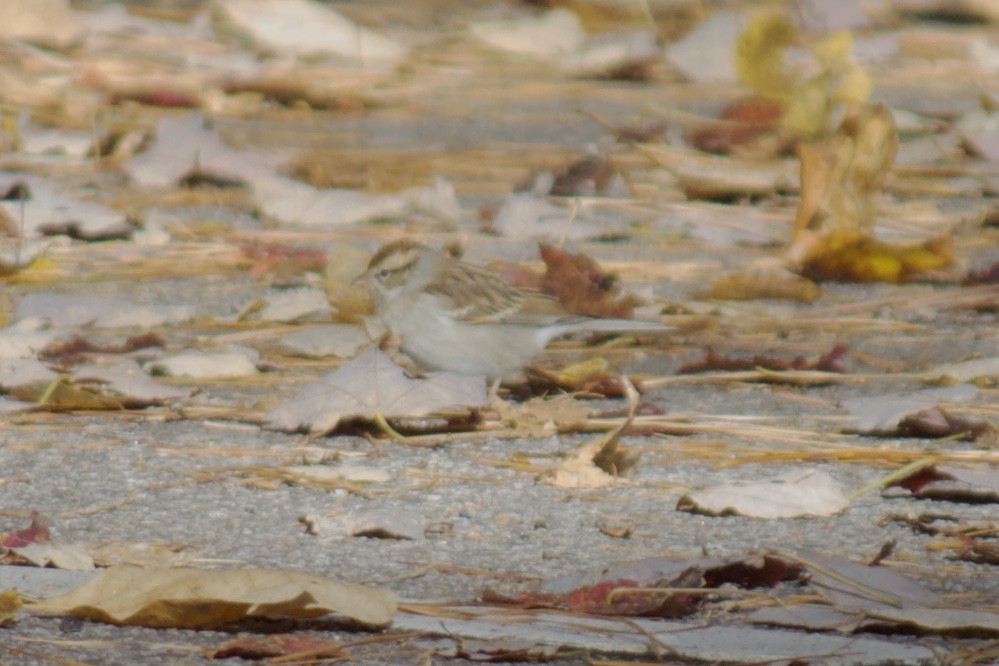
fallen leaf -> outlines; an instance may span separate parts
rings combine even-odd
[[[764,161],[707,154],[692,148],[662,144],[658,145],[641,145],[640,151],[674,176],[683,192],[689,199],[702,199],[728,203],[750,198],[756,199],[798,191],[799,165],[792,159],[768,160]]]
[[[13,624],[16,619],[22,605],[22,601],[16,589],[5,589],[0,592],[0,627],[4,627]]]
[[[628,186],[620,172],[608,158],[596,155],[589,155],[573,162],[555,171],[534,172],[527,181],[516,187],[514,191],[529,191],[537,195],[546,195],[567,197],[618,196],[629,196]]]
[[[541,257],[547,267],[542,282],[543,290],[558,299],[569,312],[595,317],[628,318],[633,316],[634,308],[642,303],[641,299],[629,294],[622,294],[615,275],[604,272],[593,258],[581,253],[576,254],[543,243],[539,247]]]
[[[677,502],[677,510],[714,516],[738,515],[756,518],[773,519],[800,517],[823,517],[835,515],[848,508],[849,502],[840,485],[824,472],[809,470],[804,472],[794,472],[770,481],[756,482],[733,482],[683,495]]]
[[[210,4],[216,29],[223,33],[229,32],[250,41],[258,48],[273,54],[311,58],[334,56],[351,60],[359,64],[385,65],[394,63],[404,56],[407,49],[397,42],[351,21],[326,5],[308,0],[218,0]]]
[[[31,523],[29,527],[21,530],[15,530],[7,533],[0,536],[0,547],[9,548],[23,547],[31,544],[44,543],[48,543],[50,538],[50,532],[48,526],[42,517],[37,511],[33,511],[31,515]]]
[[[736,65],[736,45],[740,35],[745,29],[745,20],[742,13],[734,10],[720,10],[711,13],[680,38],[668,45],[665,52],[667,61],[680,71],[689,81],[708,82],[736,83],[738,76]]]
[[[485,378],[451,373],[434,373],[423,379],[412,379],[384,353],[376,349],[369,349],[322,379],[303,388],[295,396],[272,409],[266,417],[269,426],[279,430],[293,431],[304,430],[315,433],[330,433],[343,419],[356,418],[365,419],[424,416],[449,407],[480,406],[486,402]]]
[[[979,380],[986,382],[992,382],[999,378],[999,356],[989,357],[969,360],[935,366],[924,373],[926,377],[935,380],[946,380],[951,382],[976,384]]]
[[[332,613],[339,613],[359,623],[375,627],[388,626],[396,609],[395,597],[391,591],[298,572],[261,569],[224,570],[211,571],[185,568],[156,569],[128,566],[106,568],[90,581],[66,594],[41,600],[28,606],[32,612],[67,616],[119,625],[188,629],[220,629],[250,618],[281,619],[309,619]]]
[[[309,533],[317,536],[338,538],[353,537],[406,540],[423,540],[427,521],[421,513],[409,510],[375,508],[371,509],[348,512],[327,516],[314,516],[308,515],[300,517],[299,522],[305,524]]]
[[[558,464],[545,475],[544,479],[557,487],[580,488],[604,487],[615,483],[620,479],[630,477],[633,473],[640,454],[621,445],[620,440],[621,434],[630,426],[638,406],[639,394],[625,377],[626,392],[629,402],[629,410],[628,415],[619,426],[583,445],[569,458]]]
[[[620,538],[625,539],[629,538],[634,534],[636,527],[634,520],[629,518],[617,517],[599,517],[596,524],[601,533],[614,538]]]
[[[244,319],[270,322],[292,322],[311,321],[328,319],[331,313],[331,308],[324,290],[312,287],[299,287],[287,289],[270,289],[264,294],[262,303],[259,308],[253,308]]]
[[[849,30],[835,31],[803,45],[810,55],[812,71],[808,72],[802,67],[793,68],[787,64],[786,53],[789,47],[798,45],[802,41],[791,21],[782,14],[764,14],[750,23],[738,39],[736,61],[740,78],[758,94],[780,103],[783,108],[780,120],[781,128],[795,137],[809,138],[823,135],[828,131],[830,119],[843,104],[861,104],[866,102],[871,90],[870,76],[852,60],[853,40]]]
[[[544,58],[553,58],[566,55],[578,50],[584,42],[586,35],[585,30],[578,16],[571,10],[559,7],[548,11],[537,17],[528,16],[506,20],[481,21],[470,24],[471,34],[493,47],[507,52]]]
[[[195,308],[190,305],[147,305],[126,301],[120,298],[89,297],[84,295],[47,292],[33,292],[25,295],[19,302],[14,314],[19,319],[32,317],[46,321],[56,327],[67,327],[92,326],[98,328],[122,328],[131,327],[152,328],[189,321],[195,314]]]
[[[897,393],[853,398],[843,401],[843,405],[855,420],[853,429],[858,432],[877,434],[884,436],[895,436],[902,421],[907,417],[936,407],[943,402],[966,402],[973,399],[978,393],[978,389],[970,384],[962,384],[955,386],[929,389],[908,393]]]
[[[127,220],[125,215],[117,210],[92,201],[87,201],[61,194],[54,183],[37,177],[20,175],[13,178],[8,176],[0,180],[0,191],[5,193],[0,199],[0,227],[16,229],[19,237],[30,238],[42,235],[66,235],[85,240],[105,240],[130,238],[134,228]]]
[[[788,257],[801,274],[814,280],[869,281],[909,281],[954,264],[953,243],[949,233],[918,243],[906,245],[895,245],[876,240],[873,234],[882,187],[897,150],[898,138],[891,113],[885,105],[866,105],[857,112],[844,118],[835,134],[820,144],[800,144],[798,150],[801,167],[801,197],[797,211]]]
[[[225,642],[219,646],[205,650],[205,656],[209,659],[226,659],[234,657],[254,661],[279,658],[288,661],[295,661],[307,659],[313,661],[333,660],[338,661],[348,658],[345,648],[336,641],[295,634],[276,634],[265,636],[241,636]]]
[[[252,277],[257,278],[268,275],[278,279],[284,279],[307,272],[318,272],[324,269],[327,263],[327,256],[322,250],[314,248],[294,247],[278,244],[270,244],[266,245],[256,244],[242,247],[241,252],[251,263],[250,273]]]
[[[498,663],[543,663],[555,660],[564,653],[567,657],[575,651],[556,646],[547,645],[526,640],[506,639],[476,640],[457,637],[457,644],[453,650],[438,653],[442,656],[451,656],[475,662]]]
[[[3,564],[27,565],[46,568],[52,568],[73,571],[92,571],[95,567],[94,561],[88,552],[79,545],[62,543],[33,543],[12,549],[0,559]]]
[[[596,35],[587,40],[578,51],[563,58],[560,64],[563,71],[572,76],[589,77],[608,80],[645,81],[651,78],[654,66],[661,59],[661,53],[656,41],[656,35],[649,29],[633,29],[627,31]]]
[[[112,401],[119,401],[125,407],[134,408],[157,404],[170,400],[188,397],[192,392],[189,388],[176,387],[158,383],[147,375],[135,361],[128,359],[106,364],[90,364],[79,367],[73,372],[73,383],[77,386],[91,386]],[[63,407],[71,408],[64,403]]]
[[[817,370],[829,372],[845,372],[841,363],[849,348],[843,344],[837,344],[830,351],[811,361],[799,356],[789,361],[784,359],[761,355],[755,355],[750,358],[742,358],[720,355],[712,349],[707,349],[702,359],[683,365],[677,370],[677,374],[692,374],[715,371],[733,372],[760,368],[774,371],[797,370]]]
[[[966,285],[995,284],[999,284],[999,260],[988,266],[980,269],[969,270],[965,278],[962,282]]]
[[[976,504],[999,504],[999,474],[995,470],[936,464],[913,470],[912,474],[892,482],[890,486],[902,487],[910,491],[916,498]]]
[[[696,124],[687,131],[684,138],[688,145],[710,153],[723,154],[730,154],[738,151],[745,155],[744,146],[775,132],[784,109],[782,103],[760,96],[755,96],[735,101],[724,108],[718,117],[718,121],[706,121]],[[782,142],[781,148],[787,148],[787,142]]]
[[[0,33],[6,39],[21,40],[57,50],[67,49],[83,37],[85,30],[85,25],[80,16],[72,10],[67,0],[8,0],[0,8]]]
[[[280,338],[280,344],[291,354],[314,358],[334,356],[342,358],[353,358],[363,346],[370,344],[372,340],[364,329],[359,326],[350,324],[320,324],[311,326],[305,326]]]
[[[148,332],[139,335],[129,336],[121,343],[96,343],[81,335],[77,335],[67,340],[54,342],[43,347],[38,353],[38,358],[64,367],[76,364],[83,360],[91,358],[96,355],[125,354],[138,350],[165,346],[165,342],[159,334],[152,332]]]
[[[143,369],[155,376],[185,377],[198,379],[211,378],[227,378],[246,377],[259,374],[257,367],[260,355],[253,349],[232,347],[229,351],[206,352],[198,350],[187,350],[166,356],[144,364]]]
[[[750,269],[728,274],[715,279],[708,290],[697,294],[698,298],[729,300],[752,300],[761,298],[786,299],[810,303],[821,297],[821,290],[813,281],[783,269]]]
[[[496,405],[500,420],[504,427],[520,437],[548,437],[564,428],[572,429],[585,421],[589,413],[589,408],[570,394],[566,393],[549,397],[535,397],[523,402],[498,401]]]

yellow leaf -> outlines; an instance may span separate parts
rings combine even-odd
[[[598,375],[608,372],[610,368],[610,364],[604,357],[595,357],[569,366],[561,370],[557,376],[556,379],[559,384],[565,386],[577,386],[583,384],[586,380]]]
[[[869,99],[872,87],[872,83],[869,75],[862,67],[851,65],[840,79],[839,85],[834,92],[834,98],[840,101],[852,104],[863,104]]]
[[[0,592],[0,627],[8,625],[13,623],[22,605],[22,601],[15,589],[7,589]]]
[[[791,92],[795,81],[787,72],[783,61],[786,48],[796,42],[798,32],[785,15],[777,14],[770,14],[755,18],[739,37],[736,48],[736,65],[740,78],[757,93],[770,99],[785,100]]]
[[[817,40],[808,47],[812,62],[801,68],[788,67],[785,61],[786,48],[801,41],[792,23],[782,14],[769,14],[753,20],[739,37],[736,52],[736,66],[741,79],[759,95],[784,104],[785,109],[780,125],[793,137],[811,138],[826,134],[835,111],[843,103],[864,104],[870,95],[871,83],[868,74],[852,60],[853,38],[848,30],[837,31]]]
[[[811,49],[814,54],[820,66],[827,70],[839,69],[849,65],[853,46],[852,34],[847,30],[839,30],[828,35],[817,41]]]

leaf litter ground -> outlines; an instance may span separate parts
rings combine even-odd
[[[543,208],[529,198],[504,218],[504,195],[538,168],[556,168],[608,137],[605,125],[653,119],[664,103],[703,110],[731,99],[730,86],[685,86],[664,75],[651,85],[570,79],[519,61],[506,62],[464,41],[443,41],[432,51],[414,51],[409,76],[363,90],[371,110],[355,115],[290,109],[265,111],[253,122],[221,113],[215,127],[244,153],[217,144],[202,166],[247,179],[256,194],[314,196],[260,171],[272,152],[303,151],[294,163],[317,185],[361,188],[363,195],[340,202],[399,219],[376,225],[273,225],[291,208],[257,202],[273,216],[264,223],[248,215],[247,193],[224,189],[139,191],[110,182],[103,196],[140,216],[161,239],[92,245],[57,243],[30,269],[13,275],[4,298],[20,303],[55,292],[91,299],[92,322],[72,322],[68,331],[117,345],[135,330],[115,328],[115,316],[144,314],[171,352],[225,342],[247,344],[260,351],[259,375],[227,380],[158,379],[194,397],[132,411],[22,412],[7,417],[1,430],[0,505],[11,531],[26,524],[32,509],[45,514],[58,542],[85,544],[108,564],[163,563],[200,567],[289,569],[389,588],[414,604],[397,627],[438,632],[420,619],[450,614],[452,638],[404,638],[403,648],[376,644],[350,653],[359,661],[394,663],[430,650],[458,649],[458,659],[484,653],[469,641],[488,637],[496,616],[474,623],[471,611],[425,605],[428,600],[472,601],[487,586],[515,596],[537,579],[662,555],[741,557],[753,551],[829,552],[865,563],[894,539],[886,565],[967,606],[994,610],[999,594],[995,566],[954,559],[972,545],[959,526],[976,525],[981,544],[995,538],[995,503],[918,502],[900,493],[865,492],[834,517],[763,520],[676,511],[680,498],[735,482],[771,483],[819,471],[848,493],[877,485],[889,472],[910,463],[973,465],[995,475],[995,440],[879,438],[857,432],[846,401],[894,402],[935,382],[949,363],[996,356],[995,286],[826,284],[812,304],[766,300],[720,301],[697,298],[723,273],[779,267],[774,249],[792,238],[794,162],[766,173],[723,160],[704,166],[700,157],[663,144],[613,150],[612,166],[626,176],[632,195],[605,201],[586,195]],[[297,272],[258,271],[244,244],[331,248],[342,242],[367,250],[404,233],[438,245],[459,238],[470,262],[505,260],[538,268],[537,247],[523,230],[540,228],[551,243],[566,239],[620,276],[626,287],[656,299],[679,334],[635,345],[557,343],[540,364],[560,368],[597,355],[630,374],[644,393],[620,445],[642,457],[630,478],[599,487],[558,487],[540,480],[602,435],[625,425],[628,408],[621,400],[588,400],[586,416],[554,409],[528,427],[504,410],[482,410],[471,433],[434,434],[448,419],[407,424],[429,447],[402,446],[375,427],[319,439],[259,429],[274,406],[343,363],[337,358],[290,355],[279,338],[317,315],[306,310],[281,321],[253,319],[267,286],[321,286],[322,280]],[[83,623],[68,638],[56,621],[23,614],[8,633],[12,664],[34,653],[101,664],[110,651],[126,651],[131,663],[162,661],[165,655],[193,659],[225,638],[214,632],[171,632]],[[890,206],[886,228],[901,238],[924,237],[956,224],[955,252],[974,266],[995,261],[995,230],[981,224],[988,201],[950,190],[944,204],[916,212]],[[521,615],[543,629],[527,638],[540,646],[547,637],[611,654],[632,644],[668,656],[670,639],[647,625],[598,646],[563,634],[556,617]],[[377,197],[407,188],[428,188],[439,174],[454,186],[461,208],[457,221],[409,196],[391,202]],[[382,532],[411,538],[333,537],[311,533],[301,519],[356,520],[377,531],[379,516],[407,520]],[[917,111],[977,94],[922,86],[890,90],[901,106]],[[996,423],[996,389],[984,382],[971,401],[943,403],[945,412]],[[347,149],[349,176],[371,171],[367,186],[326,176],[314,147]],[[746,369],[687,375],[680,368],[704,360],[707,350]],[[843,375],[811,368],[839,343],[849,346]],[[159,112],[115,110],[121,127],[153,127]],[[942,513],[956,528],[929,538],[925,512]],[[929,639],[938,650],[985,647],[940,637]],[[692,193],[735,201],[736,206],[686,199]],[[197,313],[189,322],[169,319],[170,307]],[[158,359],[158,351],[130,352],[139,364]],[[337,630],[329,635],[358,643],[357,634]],[[610,519],[631,524],[622,531],[604,529]],[[504,236],[484,236],[490,221]],[[512,654],[515,633],[499,646]],[[433,158],[411,158],[433,146]],[[538,227],[522,226],[535,213]]]

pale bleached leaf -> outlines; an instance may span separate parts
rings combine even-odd
[[[686,494],[678,500],[677,509],[716,516],[727,515],[738,515],[757,518],[772,519],[812,516],[832,516],[842,511],[850,504],[839,483],[823,471],[807,470],[803,472],[795,472],[769,481],[755,482],[728,482],[715,487]]]
[[[485,377],[451,373],[435,373],[420,379],[411,378],[382,351],[371,348],[317,382],[303,387],[296,395],[280,404],[269,412],[266,418],[270,426],[279,430],[293,431],[306,430],[317,434],[332,431],[343,418],[402,417],[416,417],[428,415],[446,408],[478,406],[486,402]]]

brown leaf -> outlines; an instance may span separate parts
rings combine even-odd
[[[308,660],[345,659],[347,655],[343,646],[336,641],[319,639],[314,637],[295,634],[277,634],[265,636],[243,636],[227,641],[219,646],[205,651],[205,656],[210,659],[223,659],[236,657],[247,660],[261,660],[281,657],[288,661]]]
[[[720,122],[705,122],[691,128],[684,137],[687,144],[707,152],[721,154],[730,154],[742,145],[758,139],[763,135],[774,132],[783,112],[783,104],[778,101],[765,98],[761,96],[753,96],[736,101],[724,108],[719,115]],[[786,141],[782,147],[788,147]]]
[[[786,299],[810,303],[821,297],[821,289],[811,280],[782,269],[750,269],[722,276],[716,279],[708,290],[697,294],[699,298],[730,300],[751,300],[761,298]]]
[[[604,272],[595,260],[582,253],[575,254],[552,246],[540,244],[540,256],[546,265],[546,272],[542,280],[542,285],[545,292],[557,298],[569,312],[589,316],[619,318],[631,318],[635,307],[641,304],[641,300],[630,294],[622,294],[615,275]]]

